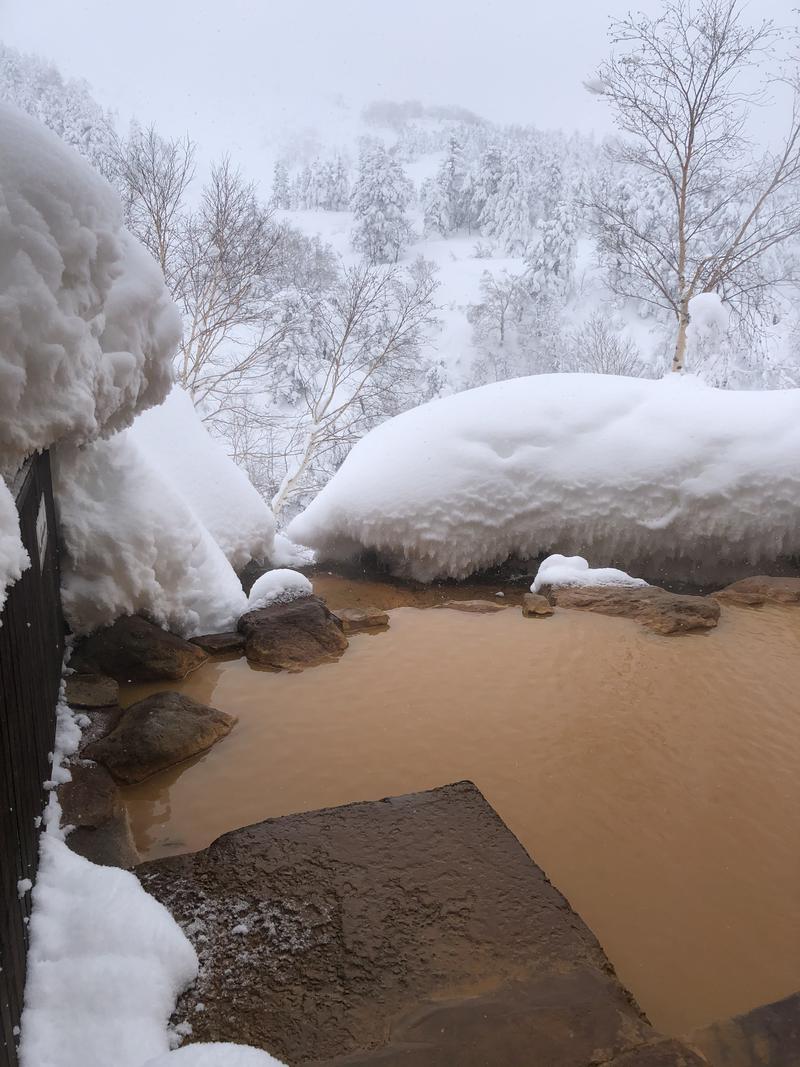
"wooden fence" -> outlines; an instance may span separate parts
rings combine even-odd
[[[49,755],[54,744],[55,716],[64,647],[64,630],[60,604],[57,530],[48,453],[30,459],[11,485],[19,510],[22,540],[31,558],[31,566],[9,590],[0,628],[0,1067],[17,1067],[16,1043],[22,1008],[31,898],[30,892],[23,892],[25,879],[35,880],[38,848],[38,829],[45,800],[43,782],[50,777]]]

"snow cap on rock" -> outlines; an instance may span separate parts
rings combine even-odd
[[[311,582],[302,573],[289,569],[282,568],[268,571],[257,579],[251,589],[248,599],[247,610],[250,611],[266,607],[278,603],[285,603],[311,595],[314,591]]]

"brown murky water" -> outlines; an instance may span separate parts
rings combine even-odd
[[[389,632],[356,636],[341,662],[292,675],[251,671],[244,660],[211,663],[181,685],[184,692],[240,716],[230,736],[203,757],[125,791],[138,846],[148,858],[201,848],[227,830],[271,816],[422,789],[465,778],[473,780],[599,938],[622,978],[659,1028],[674,1034],[800,989],[800,611],[791,608],[725,609],[719,628],[706,635],[666,638],[649,635],[631,621],[562,610],[548,620],[524,620],[517,608],[489,616],[402,607],[392,612]],[[126,704],[164,686],[153,685],[126,692]]]

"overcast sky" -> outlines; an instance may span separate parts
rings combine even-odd
[[[171,133],[190,132],[208,154],[226,151],[241,159],[268,147],[290,130],[331,121],[347,113],[333,103],[339,95],[355,113],[370,100],[416,98],[428,103],[460,104],[494,119],[605,132],[610,126],[603,101],[586,93],[581,84],[606,54],[608,17],[634,6],[657,11],[656,0],[411,0],[184,0],[0,0],[0,40],[53,59],[65,74],[87,78],[100,102],[117,110],[124,121],[132,114]],[[789,20],[791,0],[749,0],[749,14]]]

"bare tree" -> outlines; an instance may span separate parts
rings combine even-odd
[[[152,126],[145,131],[134,126],[128,139],[115,145],[115,175],[122,192],[127,222],[161,266],[172,295],[182,313],[184,330],[175,365],[177,379],[212,420],[240,401],[240,393],[265,383],[274,369],[273,360],[291,325],[291,290],[294,284],[292,257],[297,250],[289,227],[276,224],[270,211],[259,202],[255,190],[226,159],[213,166],[196,207],[190,207],[187,195],[194,176],[194,146],[189,139],[164,140]]]
[[[281,288],[279,262],[285,230],[273,222],[271,213],[258,202],[253,185],[247,183],[226,159],[213,167],[198,209],[187,216],[181,248],[182,267],[174,293],[183,311],[185,327],[176,365],[178,379],[196,401],[214,413],[243,386],[252,387],[254,378],[268,376],[270,359],[291,327],[291,317],[278,297]]]
[[[433,298],[437,285],[431,266],[420,258],[408,270],[365,263],[345,269],[339,281],[307,310],[309,328],[294,339],[296,352],[294,375],[300,400],[300,417],[295,419],[287,445],[287,471],[271,503],[277,517],[290,501],[300,493],[315,467],[326,461],[335,467],[355,440],[380,420],[421,401],[420,384],[424,376],[423,342],[435,323]]]
[[[614,150],[615,159],[634,175],[637,186],[630,195],[616,195],[607,187],[595,197],[593,205],[600,252],[616,266],[611,279],[616,291],[670,311],[678,326],[672,368],[683,370],[691,299],[698,293],[715,292],[745,313],[757,306],[759,294],[782,279],[771,273],[776,261],[767,253],[800,232],[800,201],[796,193],[800,170],[800,109],[796,84],[787,85],[792,93],[786,132],[779,148],[758,158],[746,133],[751,108],[766,101],[765,94],[744,86],[746,71],[773,59],[778,33],[772,22],[744,25],[740,0],[667,0],[659,17],[633,13],[611,23],[613,54],[586,87],[609,100],[623,137]],[[659,210],[643,210],[642,203],[650,195]]]
[[[127,140],[117,139],[114,144],[113,159],[114,177],[122,196],[128,227],[145,245],[159,264],[169,285],[173,290],[179,282],[180,268],[178,261],[184,234],[183,217],[185,209],[185,196],[195,174],[195,145],[189,138],[167,140],[161,137],[152,125],[145,130],[133,123]]]
[[[562,369],[570,371],[640,377],[646,377],[646,370],[637,347],[633,342],[611,326],[602,312],[596,310],[583,326],[571,332],[567,338],[567,355]]]

